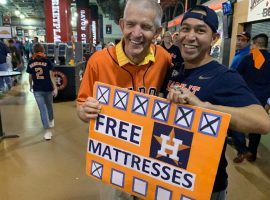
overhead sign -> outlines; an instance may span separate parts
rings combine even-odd
[[[3,20],[3,25],[6,26],[11,25],[11,16],[7,14],[5,16],[4,14],[2,18]]]
[[[108,24],[106,26],[106,34],[112,34],[112,25]]]
[[[233,12],[232,5],[230,1],[229,1],[222,3],[223,16],[224,15],[229,15],[233,14]]]
[[[91,41],[90,42],[95,45],[97,44],[97,28],[98,30],[97,25],[97,21],[96,20],[92,20],[91,22],[91,26],[90,29],[91,27],[90,33],[91,31]]]
[[[71,31],[70,20],[70,1],[62,0],[47,0],[45,1],[44,2],[45,20],[46,30],[46,38],[47,42],[52,43],[66,42],[70,40]]]
[[[11,26],[0,26],[0,38],[6,38],[4,39],[12,38],[12,31]]]
[[[79,15],[78,16],[78,22],[79,26],[77,26],[78,36],[78,41],[81,41],[83,43],[89,43],[90,33],[90,9],[88,8],[84,8],[78,7],[77,10]]]
[[[262,20],[270,18],[270,4],[269,0],[249,0],[248,15],[248,20],[246,21],[250,22],[253,21]]]
[[[164,99],[97,82],[94,87],[94,96],[102,105],[101,112],[96,120],[91,120],[90,125],[87,152],[86,174],[98,180],[107,183],[119,190],[122,190],[143,199],[162,200],[209,200],[212,190],[226,134],[230,119],[230,115],[224,113],[186,105],[179,105],[173,104]]]

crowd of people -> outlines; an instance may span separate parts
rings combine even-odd
[[[37,43],[38,43],[38,37],[34,37],[32,41],[28,41],[28,40],[24,42],[20,41],[17,37],[13,37],[15,38],[7,39],[3,40],[2,38],[0,41],[0,71],[17,71],[21,72],[25,69],[24,64],[28,62],[33,53],[33,45]],[[10,89],[13,85],[17,84],[17,78],[4,77],[0,77],[0,92],[4,92]]]

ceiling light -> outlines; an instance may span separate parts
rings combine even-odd
[[[20,11],[17,10],[14,12],[16,16],[19,16],[20,15]]]
[[[23,19],[26,17],[22,14],[20,14],[20,18]]]
[[[7,2],[7,0],[1,0],[0,4],[1,4],[5,5]]]

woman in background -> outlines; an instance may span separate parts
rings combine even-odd
[[[30,91],[33,91],[35,98],[39,108],[42,123],[45,130],[44,139],[49,141],[52,137],[52,133],[50,128],[54,127],[53,99],[58,93],[53,72],[53,66],[49,59],[45,57],[44,50],[43,46],[39,43],[36,43],[33,47],[33,55],[28,64],[26,72],[29,73],[29,77]]]

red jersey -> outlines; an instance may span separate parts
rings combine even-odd
[[[93,84],[97,81],[120,87],[154,95],[160,90],[166,75],[167,71],[171,64],[171,56],[161,46],[151,45],[155,58],[155,62],[150,61],[148,64],[138,66],[130,63],[128,63],[120,67],[117,59],[116,52],[116,47],[112,47],[108,49],[104,49],[93,54],[91,58],[89,59],[78,94],[77,103],[83,103],[88,96],[93,97]]]

